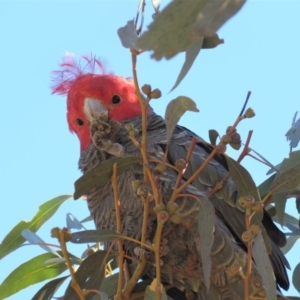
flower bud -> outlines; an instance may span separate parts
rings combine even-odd
[[[70,229],[69,229],[65,227],[62,229],[62,230],[65,242],[67,242],[71,240],[72,236]]]
[[[169,218],[169,214],[166,210],[162,210],[164,211],[159,211],[161,212],[157,213],[157,218],[158,222],[160,222],[165,223]]]
[[[161,97],[161,91],[158,89],[154,89],[150,94],[150,98],[153,99],[157,99]]]
[[[231,132],[230,134],[231,135],[235,133],[236,133],[236,129],[235,128],[232,130],[232,128],[232,126],[228,126],[226,130],[226,134],[228,134],[230,132]],[[231,131],[231,129],[232,131],[232,132]]]
[[[143,184],[139,186],[137,190],[137,195],[141,197],[146,198],[149,192],[148,186],[145,184]]]
[[[232,143],[231,137],[227,135],[224,135],[221,139],[221,143],[226,144],[230,143],[231,141]]]
[[[169,219],[172,223],[179,224],[182,222],[182,215],[180,213],[176,212],[172,214],[171,214],[169,218]]]
[[[161,203],[159,204],[158,204],[154,207],[154,211],[158,214],[160,211],[164,211],[165,209],[165,205]]]
[[[169,201],[167,204],[167,211],[171,214],[175,213],[178,208],[178,204],[172,201]]]
[[[155,176],[159,176],[163,174],[166,170],[166,166],[163,164],[159,164],[155,167],[154,172],[154,174]]]
[[[86,253],[88,257],[89,256],[96,252],[94,248],[90,247],[90,249],[89,247]]]
[[[252,108],[248,108],[245,113],[244,116],[246,118],[251,118],[255,116],[255,113],[253,109]]]
[[[175,166],[178,171],[182,171],[185,170],[185,169],[187,165],[187,163],[185,159],[179,159],[175,162]]]
[[[230,134],[231,142],[232,143],[237,144],[241,144],[241,139],[240,135],[236,132],[234,133],[231,135]]]
[[[259,232],[260,230],[260,227],[259,226],[255,224],[251,224],[250,228],[249,229],[250,233],[251,232],[254,238]]]
[[[216,146],[217,152],[219,154],[224,154],[226,151],[226,145],[221,143],[220,144]]]
[[[132,187],[135,192],[137,192],[138,188],[143,184],[143,182],[139,180],[136,180],[132,182]]]
[[[51,231],[51,237],[55,237],[59,239],[60,235],[60,228],[56,227],[54,228],[52,228]]]
[[[242,144],[234,143],[230,143],[230,145],[233,149],[238,150],[240,149],[241,145]]]
[[[244,232],[243,232],[242,236],[242,240],[246,243],[248,243],[252,241],[253,237],[250,231],[246,231]]]
[[[142,86],[141,89],[144,94],[148,96],[151,92],[151,85],[147,84],[146,84]]]
[[[256,202],[251,208],[252,211],[257,212],[262,212],[263,210],[263,203],[259,202]]]
[[[253,205],[255,201],[254,197],[249,195],[247,196],[243,196],[238,199],[238,202],[241,207],[246,208],[251,208]]]
[[[134,127],[132,123],[128,123],[125,125],[125,129],[129,132],[135,129],[134,128]]]
[[[226,272],[229,279],[233,278],[234,277],[242,271],[242,266],[238,263],[240,262],[235,261],[229,266],[231,267],[227,268],[225,272]]]

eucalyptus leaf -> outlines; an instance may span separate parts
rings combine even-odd
[[[107,251],[101,251],[99,250],[86,258],[81,264],[77,270],[75,274],[76,279],[81,289],[89,290],[90,289],[99,290],[100,287],[105,275],[105,267],[107,260],[109,256]],[[71,282],[65,293],[64,298],[67,299],[73,299],[76,295],[76,293],[72,286]],[[86,296],[85,300],[91,300],[95,293],[91,293]]]
[[[300,263],[298,263],[293,272],[292,279],[293,284],[297,291],[300,293]]]
[[[100,287],[100,291],[106,292],[105,293],[109,296],[107,297],[112,298],[117,292],[119,277],[119,273],[117,273],[103,279],[102,283]]]
[[[161,285],[159,289],[157,287],[157,279],[155,278],[150,285],[146,287],[145,293],[144,300],[157,300],[156,293],[158,290],[161,291],[161,295],[160,299],[163,300],[168,300],[168,298],[165,291],[164,287]]]
[[[210,37],[214,36],[219,28],[241,8],[246,0],[184,0],[174,0],[162,11],[158,14],[154,21],[149,27],[148,31],[143,34],[137,41],[137,46],[144,50],[153,50],[152,56],[158,60],[166,56],[168,60],[180,52],[186,51],[197,39]],[[218,42],[214,39],[206,42],[206,47],[215,47]]]
[[[185,57],[185,61],[182,67],[174,85],[170,91],[170,92],[174,90],[180,83],[186,75],[192,66],[202,47],[203,41],[203,37],[201,37],[190,45],[186,50]]]
[[[285,246],[281,248],[281,251],[285,254],[287,254],[292,248],[297,241],[300,237],[300,236],[291,236],[287,237],[287,242]]]
[[[24,229],[21,234],[29,243],[38,245],[47,252],[53,253],[55,255],[59,257],[60,257],[59,255],[52,247],[48,246],[47,247],[47,243],[35,233],[31,231],[28,229]]]
[[[300,139],[300,117],[296,122],[296,119],[298,111],[295,112],[292,122],[292,124],[291,128],[287,131],[286,135],[287,141],[290,141],[290,147],[293,148],[297,147]]]
[[[272,185],[271,188],[276,193],[288,192],[295,189],[299,186],[300,180],[300,152],[299,150],[290,153],[289,158],[285,158],[282,162],[279,169],[280,173],[277,173]]]
[[[261,233],[260,231],[256,237],[255,236],[253,247],[253,251],[252,251],[255,264],[260,275],[262,279],[267,298],[269,300],[275,300],[277,299],[276,292],[276,284],[274,276],[272,264],[271,264],[267,250]]]
[[[165,114],[166,127],[167,135],[167,142],[169,143],[170,140],[172,136],[174,130],[177,124],[181,117],[186,111],[190,111],[199,112],[199,111],[196,106],[196,103],[191,99],[187,97],[183,96],[179,96],[168,103]]]
[[[73,243],[84,243],[99,242],[103,242],[112,241],[118,239],[127,239],[132,240],[126,236],[122,235],[110,230],[85,230],[87,231],[76,232],[71,234],[71,240],[69,240]]]
[[[65,277],[58,278],[51,281],[47,283],[33,296],[32,300],[49,300],[53,299],[53,296],[65,280],[65,279],[69,277],[70,276],[63,276]]]
[[[274,221],[278,223],[279,223],[279,221],[276,210],[275,206],[269,205],[267,208],[268,213],[270,214],[273,220]],[[287,222],[291,223],[295,225],[298,225],[298,219],[297,219],[291,215],[287,213],[284,213],[284,221],[283,226]]]
[[[219,137],[219,134],[216,130],[212,129],[210,130],[209,131],[209,136],[210,142],[212,145],[216,145],[217,138]]]
[[[44,262],[52,258],[57,258],[57,256],[51,253],[45,253],[34,258],[22,264],[9,274],[7,278],[4,280],[0,286],[0,294],[2,299],[10,296],[31,285],[42,281],[48,279],[56,277],[67,269],[66,263],[56,263],[44,264]]]
[[[261,198],[263,198],[269,191],[275,178],[276,174],[274,174],[268,178],[257,187],[258,190]]]
[[[54,198],[46,202],[39,206],[39,210],[30,222],[23,221],[19,222],[5,237],[0,245],[0,259],[2,258],[14,250],[23,243],[27,240],[22,236],[22,232],[24,229],[28,229],[32,231],[32,232],[36,232],[45,222],[53,216],[61,204],[68,199],[72,198],[72,195],[63,195]]]
[[[127,22],[127,24],[123,27],[119,28],[117,32],[122,44],[125,48],[134,49],[138,50],[137,46],[136,48],[136,42],[138,37],[133,19]]]
[[[279,224],[283,226],[284,224],[284,217],[286,202],[287,201],[286,196],[286,192],[282,192],[284,193],[277,193],[273,195],[274,199],[275,206],[279,223]]]
[[[97,187],[105,184],[111,179],[112,173],[113,164],[117,163],[117,170],[118,176],[127,169],[134,164],[142,163],[142,157],[130,156],[127,157],[116,157],[105,161],[99,164],[87,172],[75,182],[75,188],[74,199],[78,199],[81,196],[89,192],[93,189]]]
[[[199,216],[198,221],[199,219],[198,227],[199,225],[199,230],[201,242],[201,257],[204,280],[204,283],[207,291],[209,290],[210,284],[211,267],[212,263],[211,258],[211,251],[214,239],[214,228],[216,219],[215,215],[215,211],[213,206],[211,202],[203,198],[200,202]]]
[[[83,225],[81,223],[73,214],[69,213],[68,212],[66,216],[66,220],[67,228],[70,229],[78,229],[76,230],[84,229]]]

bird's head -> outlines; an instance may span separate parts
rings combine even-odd
[[[141,108],[135,92],[135,87],[132,81],[123,77],[119,77],[105,71],[103,64],[98,59],[91,57],[83,56],[84,66],[75,60],[73,56],[66,56],[60,65],[61,69],[53,72],[53,78],[52,93],[60,94],[62,95],[67,94],[67,119],[70,131],[76,133],[80,141],[81,151],[85,151],[91,142],[90,130],[90,126],[92,119],[100,115],[104,115],[108,118],[121,123],[127,120],[141,115]],[[97,67],[99,70],[97,75],[96,71]]]

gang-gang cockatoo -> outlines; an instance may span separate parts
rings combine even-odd
[[[218,300],[243,300],[245,291],[244,280],[240,274],[228,271],[236,265],[237,260],[245,262],[241,269],[245,272],[247,256],[246,246],[241,237],[246,230],[244,209],[238,204],[239,195],[231,178],[227,180],[222,188],[209,197],[209,191],[228,174],[227,164],[216,156],[185,191],[183,196],[176,200],[182,217],[176,222],[166,221],[162,235],[166,250],[161,257],[161,272],[162,282],[173,286],[182,291],[185,299]],[[141,109],[135,90],[134,84],[131,80],[106,73],[100,61],[94,58],[84,57],[84,67],[72,57],[66,57],[61,64],[61,69],[54,71],[53,93],[67,95],[67,119],[70,131],[76,133],[80,142],[80,151],[79,168],[85,173],[100,163],[117,156],[140,156],[140,150],[133,144],[125,127],[130,122],[139,133],[135,138],[140,141],[142,128]],[[122,234],[140,240],[143,218],[143,203],[132,186],[133,181],[143,180],[143,166],[134,164],[118,176],[118,187],[120,195],[120,203]],[[215,209],[216,219],[213,233],[214,237],[211,253],[211,266],[210,287],[208,293],[204,283],[201,256],[201,240],[199,234],[198,218],[201,207],[194,196],[201,200],[209,198]],[[104,185],[92,190],[86,195],[89,209],[94,219],[97,229],[117,230],[114,196],[111,180]],[[286,270],[288,263],[279,248],[285,244],[285,236],[275,225],[269,215],[265,211],[262,223],[270,239],[272,250],[269,256],[272,264],[277,285],[286,290],[289,286]],[[165,120],[149,109],[147,116],[147,143],[149,159],[163,160],[167,144]],[[176,126],[167,153],[167,163],[174,165],[177,160],[185,158],[192,139],[199,138],[192,132],[180,126]],[[184,181],[194,173],[209,155],[210,149],[203,143],[197,143],[195,147],[182,179]],[[175,185],[177,175],[174,169],[169,168],[159,177],[158,188],[162,193],[165,206],[169,202]],[[150,205],[147,240],[152,242],[157,224],[153,200]],[[262,283],[254,262],[253,263],[250,288],[250,293],[254,294]],[[129,256],[136,257],[134,249],[139,245],[124,240],[124,251]],[[145,275],[151,278],[155,278],[154,258],[151,258]],[[97,116],[105,120],[99,127]],[[104,123],[111,129],[105,133]],[[100,73],[95,72],[99,67]]]

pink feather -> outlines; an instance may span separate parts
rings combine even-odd
[[[71,53],[67,53],[63,58],[62,62],[60,64],[61,70],[56,70],[52,72],[52,87],[51,85],[52,94],[56,94],[63,95],[68,93],[71,87],[75,80],[84,75],[89,74],[100,74],[98,75],[112,74],[106,70],[106,66],[101,60],[90,54],[90,56],[84,55],[82,57],[82,61],[76,60],[74,55]],[[83,60],[84,64],[82,64]]]

